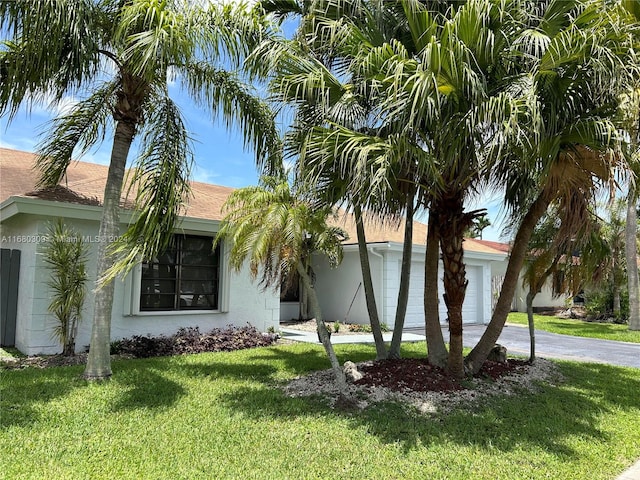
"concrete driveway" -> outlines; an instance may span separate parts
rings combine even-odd
[[[556,334],[536,330],[536,356],[550,358],[586,362],[604,363],[621,366],[640,368],[640,344],[587,338]],[[525,355],[529,355],[529,335],[527,326],[507,324],[504,328],[498,342],[507,348],[508,353]],[[463,333],[464,345],[473,348],[487,327],[483,325],[465,325]],[[443,330],[444,339],[448,342],[448,331],[446,326]],[[410,332],[418,333],[418,329],[411,329]]]
[[[536,355],[540,357],[587,362],[605,363],[620,366],[640,368],[640,344],[569,336],[550,333],[536,330]],[[504,328],[498,342],[506,347],[509,354],[529,355],[529,335],[527,326],[507,324]],[[312,343],[319,343],[316,332],[301,331],[284,327],[281,332],[285,338],[296,341]],[[481,325],[464,325],[464,346],[474,347],[487,326]],[[335,335],[331,337],[331,343],[373,343],[373,335]],[[412,328],[404,330],[403,341],[417,342],[425,339],[423,329]],[[444,339],[448,341],[448,330],[444,326],[443,331]],[[391,341],[391,333],[385,333],[385,341]]]

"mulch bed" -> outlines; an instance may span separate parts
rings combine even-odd
[[[447,392],[465,389],[464,383],[452,377],[444,370],[429,364],[426,359],[418,359],[409,358],[405,359],[376,361],[370,364],[362,364],[359,369],[365,377],[353,383],[358,385],[375,387],[382,386],[394,391],[401,391],[410,390],[418,392],[432,391],[437,392]],[[483,378],[489,378],[496,380],[505,375],[516,374],[523,370],[528,363],[524,360],[508,359],[506,363],[486,361],[479,373],[474,377]]]

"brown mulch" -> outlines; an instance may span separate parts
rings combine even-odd
[[[462,382],[452,377],[443,369],[429,364],[426,359],[407,358],[395,360],[383,360],[361,365],[359,369],[365,377],[353,383],[357,385],[376,387],[384,387],[394,391],[400,391],[411,390],[417,392],[448,392],[466,389]],[[506,375],[516,374],[523,371],[528,362],[524,360],[510,359],[505,363],[486,361],[476,378],[489,378],[496,380]]]
[[[72,356],[54,355],[38,356],[18,357],[0,358],[0,368],[9,369],[20,369],[29,367],[44,368],[66,366],[82,365],[86,364],[87,358],[87,353],[78,353]],[[132,356],[122,355],[111,355],[112,360],[121,359],[133,358]]]

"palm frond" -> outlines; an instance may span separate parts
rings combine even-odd
[[[192,98],[202,107],[209,110],[214,117],[218,112],[222,114],[223,119],[227,128],[237,127],[242,132],[246,146],[251,146],[255,150],[258,166],[266,172],[274,173],[281,170],[281,141],[275,122],[275,116],[267,104],[255,96],[253,91],[241,81],[236,74],[217,69],[203,62],[181,66],[187,90]]]
[[[56,101],[91,80],[99,66],[100,38],[95,24],[97,9],[95,2],[88,0],[73,0],[67,1],[43,0],[36,2],[0,2],[0,20],[4,30],[12,35],[12,41],[5,41],[0,56],[0,114],[8,111],[12,118],[22,102],[26,101],[32,104],[46,97]]]
[[[137,189],[135,203],[135,218],[120,241],[113,247],[113,252],[119,259],[106,274],[105,280],[112,279],[119,273],[127,273],[140,259],[148,259],[165,250],[173,234],[173,230],[190,194],[189,180],[193,159],[189,136],[178,108],[167,96],[158,95],[150,99],[157,105],[151,110],[152,114],[144,126],[144,134],[141,140],[141,153],[130,173],[130,185]]]
[[[51,121],[51,127],[47,134],[47,138],[37,147],[38,155],[36,162],[36,167],[40,172],[39,186],[54,186],[59,183],[72,159],[74,151],[81,156],[103,140],[111,119],[112,109],[115,98],[115,93],[119,86],[117,82],[107,83],[95,90],[92,95],[74,105],[70,112]]]

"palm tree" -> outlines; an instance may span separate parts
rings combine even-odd
[[[316,321],[319,337],[330,360],[339,390],[343,397],[348,397],[345,377],[331,343],[328,331],[323,320],[318,300],[308,266],[312,254],[317,253],[325,255],[334,267],[342,261],[342,243],[346,234],[341,229],[327,225],[326,221],[331,212],[330,207],[314,208],[306,194],[307,190],[302,184],[292,190],[286,177],[262,177],[260,186],[248,187],[234,191],[225,203],[224,210],[225,216],[215,242],[226,241],[230,243],[229,258],[231,267],[240,270],[248,259],[250,272],[254,278],[259,276],[261,287],[279,289],[282,285],[299,278],[308,296],[310,307]]]
[[[470,232],[473,238],[478,238],[478,236],[481,241],[483,238],[483,230],[490,226],[492,224],[488,217],[486,213],[485,213],[480,216],[474,219],[473,223],[470,229]]]
[[[466,286],[462,245],[463,233],[478,212],[464,212],[464,201],[471,188],[481,180],[480,165],[487,152],[477,148],[486,144],[492,123],[510,122],[515,109],[510,106],[510,98],[501,91],[506,66],[500,63],[505,46],[504,35],[495,34],[500,28],[509,29],[501,24],[498,9],[489,2],[471,2],[459,7],[436,2],[408,1],[395,5],[370,2],[370,19],[394,19],[395,35],[371,35],[348,15],[322,30],[334,33],[333,43],[322,37],[328,45],[340,45],[348,51],[342,64],[357,74],[367,92],[367,99],[376,100],[373,116],[373,128],[363,132],[345,125],[316,128],[307,142],[306,156],[319,152],[324,157],[335,155],[340,166],[339,171],[352,173],[365,172],[367,176],[356,177],[351,188],[370,191],[369,197],[384,198],[382,191],[392,188],[388,172],[406,180],[405,185],[419,185],[418,196],[434,218],[432,225],[438,225],[438,238],[444,263],[445,297],[449,313],[450,341],[449,369],[456,375],[462,376],[462,307]],[[348,2],[339,2],[341,12],[354,7]],[[434,310],[430,296],[427,300],[428,309]],[[370,179],[379,180],[374,190]],[[368,168],[357,168],[358,162]],[[427,253],[433,255],[436,250],[430,249]],[[492,37],[489,42],[483,35]]]
[[[627,267],[629,303],[629,330],[640,330],[640,284],[638,276],[637,251],[637,237],[638,229],[637,225],[638,194],[640,190],[637,184],[640,172],[640,87],[630,88],[622,97],[620,108],[623,127],[629,136],[628,151],[635,173],[635,180],[628,181],[628,190],[626,210],[625,245],[625,255]],[[640,7],[638,7],[637,15],[632,18],[637,22],[640,17]]]
[[[500,335],[508,314],[532,232],[550,204],[559,199],[566,201],[578,194],[583,195],[586,204],[599,185],[611,185],[615,170],[623,167],[620,157],[612,153],[619,139],[612,117],[617,101],[616,97],[627,82],[629,76],[628,61],[618,52],[624,52],[625,30],[614,7],[609,7],[603,16],[600,2],[551,0],[540,4],[530,12],[529,28],[522,31],[513,48],[528,72],[523,78],[539,120],[528,135],[533,141],[525,150],[515,151],[492,169],[493,184],[503,185],[506,208],[514,214],[517,229],[500,295],[489,324],[482,337],[466,359],[470,371],[477,372]]]
[[[99,233],[97,277],[100,284],[96,292],[90,351],[84,376],[88,379],[105,379],[111,376],[109,349],[114,276],[144,258],[149,258],[166,246],[189,190],[188,179],[192,158],[190,140],[178,107],[169,96],[168,81],[177,77],[195,102],[213,114],[221,113],[227,125],[239,123],[248,145],[255,147],[259,165],[264,166],[267,159],[278,159],[279,142],[271,111],[257,99],[237,74],[219,67],[225,59],[237,65],[252,43],[258,42],[266,27],[243,6],[206,5],[179,0],[154,1],[130,0],[45,0],[36,2],[1,2],[0,13],[3,29],[11,35],[1,51],[0,113],[14,114],[22,103],[31,104],[45,96],[59,102],[65,95],[81,95],[82,99],[68,113],[56,118],[39,150],[38,166],[42,185],[56,185],[63,176],[74,153],[81,154],[108,135],[114,136]],[[136,217],[118,246],[111,241],[120,235],[119,204],[129,150],[135,138],[140,138],[140,152],[130,181],[136,192]]]
[[[261,7],[282,16],[289,13],[302,16],[295,42],[290,42],[286,49],[270,47],[269,54],[276,57],[273,64],[276,77],[271,87],[278,101],[296,106],[296,119],[292,132],[288,135],[287,149],[292,156],[299,156],[297,164],[300,174],[312,179],[319,198],[329,205],[340,204],[353,209],[357,230],[359,250],[367,308],[374,336],[378,358],[398,357],[406,307],[408,300],[408,284],[411,261],[413,212],[416,207],[415,190],[406,172],[399,178],[398,171],[399,160],[405,155],[390,141],[385,149],[377,149],[359,159],[346,166],[343,158],[335,158],[330,149],[342,142],[342,129],[364,133],[363,138],[372,131],[371,118],[377,99],[370,94],[367,81],[344,65],[354,61],[348,48],[340,48],[335,41],[339,35],[329,39],[323,32],[340,27],[344,12],[358,29],[365,25],[383,38],[391,36],[390,23],[373,23],[366,4],[345,4],[338,7],[331,2],[301,3],[263,1]],[[370,221],[397,221],[397,216],[404,210],[406,214],[402,268],[393,338],[388,353],[383,341],[371,278],[364,226],[364,216]],[[381,169],[376,170],[376,164],[392,161],[396,163],[387,176],[379,175]],[[399,182],[408,182],[400,195],[385,187]],[[319,136],[328,141],[323,145],[314,144]],[[362,177],[369,172],[376,172],[376,176]]]
[[[576,258],[584,250],[597,250],[599,224],[592,205],[584,204],[585,200],[594,200],[579,193],[571,197],[562,198],[551,206],[536,227],[529,241],[528,253],[523,272],[523,286],[529,286],[526,298],[526,308],[528,319],[530,338],[530,354],[529,361],[535,361],[535,334],[533,310],[533,301],[550,277],[553,281],[551,286],[553,295],[558,296],[564,294],[577,295],[589,280],[598,276],[599,272],[591,268],[602,263],[587,256]],[[560,202],[569,199],[569,204]]]

